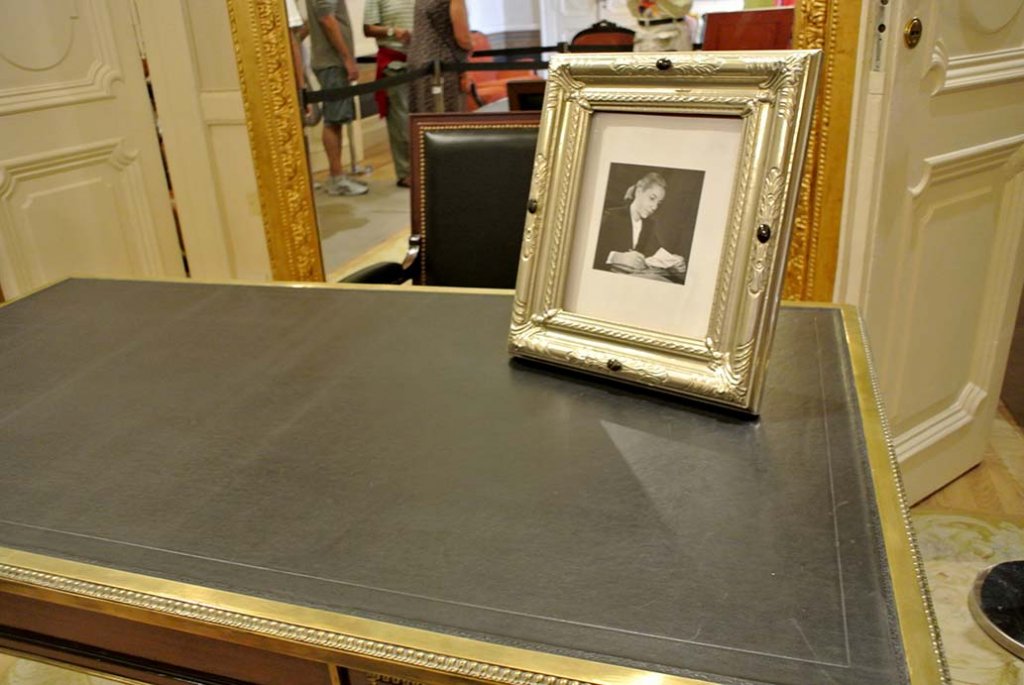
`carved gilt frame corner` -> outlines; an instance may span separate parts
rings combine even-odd
[[[261,0],[226,0],[259,196],[273,280],[304,281],[324,281],[324,272],[298,98],[296,91],[284,3]]]

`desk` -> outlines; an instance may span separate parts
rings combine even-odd
[[[849,308],[788,306],[780,313],[762,417],[754,420],[506,357],[511,294],[400,288],[283,287],[71,279],[0,308],[0,647],[94,666],[159,683],[169,674],[206,682],[338,683],[366,672],[430,683],[486,681],[518,685],[576,685],[580,683],[939,683],[945,678],[927,595],[874,396],[856,317]]]

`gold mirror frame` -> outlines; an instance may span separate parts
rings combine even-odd
[[[282,0],[226,0],[260,202],[273,280],[282,281],[325,281],[324,272],[298,96],[295,84],[285,6]]]
[[[309,170],[293,72],[284,3],[265,0],[226,0],[228,9],[273,279],[293,281],[324,281],[324,274]],[[835,275],[847,151],[860,20],[860,3],[844,3],[839,0],[800,0],[795,7],[794,49],[822,49],[823,57],[822,71],[802,177],[782,294],[785,299],[831,301]]]

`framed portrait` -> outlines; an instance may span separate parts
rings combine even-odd
[[[539,360],[757,414],[770,347],[820,60],[819,51],[565,54],[551,58],[518,274],[509,346],[512,355]]]

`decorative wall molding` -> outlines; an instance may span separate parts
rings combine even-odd
[[[944,42],[940,36],[934,43],[930,59],[930,63],[925,75],[925,81],[931,80],[934,84],[929,90],[933,96],[939,93],[944,86],[947,80],[947,74],[949,67],[949,56]]]
[[[949,59],[945,81],[936,94],[944,94],[983,87],[989,87],[1007,83],[1024,81],[1024,47],[1015,48],[972,55],[953,57]]]
[[[958,397],[944,410],[932,416],[925,421],[896,436],[894,440],[894,447],[900,461],[908,459],[930,446],[955,433],[974,420],[978,409],[987,394],[981,387],[969,382],[962,389]]]
[[[13,192],[17,182],[109,161],[115,168],[123,170],[137,158],[138,151],[125,149],[121,139],[108,139],[86,144],[62,148],[43,153],[5,160],[0,160],[0,202],[7,201]]]
[[[199,99],[203,120],[207,125],[238,125],[245,126],[245,108],[239,91],[220,91],[218,92],[203,92],[199,94]]]
[[[979,303],[980,310],[974,357],[968,376],[975,381],[967,380],[958,396],[948,407],[895,437],[894,444],[901,463],[963,429],[977,417],[989,393],[976,383],[986,383],[994,373],[1000,373],[986,346],[998,336],[998,327],[1005,318],[1004,310],[1008,305],[1016,312],[1016,297],[1010,294],[1014,268],[1021,247],[1020,222],[1024,212],[1024,181],[1020,178],[1024,170],[1024,134],[927,158],[921,178],[910,191],[913,201],[923,213],[922,218],[913,222],[915,231],[927,225],[936,211],[953,203],[977,197],[992,196],[995,203],[995,228],[986,278],[988,282],[984,292],[1005,294]],[[939,194],[936,187],[973,176],[977,181],[960,194],[951,196],[945,191]],[[941,205],[927,200],[935,197],[942,197]]]
[[[1005,28],[1018,14],[1024,6],[1024,0],[960,0],[960,19],[982,34],[994,34]]]
[[[92,101],[114,97],[113,83],[124,80],[111,27],[112,22],[105,4],[96,0],[80,0],[83,6],[78,13],[87,19],[83,28],[91,36],[96,53],[85,74],[78,78],[59,80],[28,87],[11,88],[0,90],[0,116],[21,112]]]
[[[967,176],[981,173],[1002,167],[1019,158],[1024,147],[1024,134],[986,143],[926,158],[921,178],[909,189],[912,197],[916,200],[924,193],[929,186],[949,182]]]
[[[18,191],[19,185],[43,177],[54,179],[61,174],[91,167],[112,168],[115,172],[112,189],[115,194],[119,212],[124,219],[121,227],[126,246],[140,272],[154,276],[163,274],[160,250],[155,237],[157,229],[154,223],[139,162],[138,150],[126,148],[120,139],[109,139],[87,144],[62,148],[35,155],[0,161],[0,242],[4,271],[11,273],[17,292],[40,286],[46,279],[37,260],[28,257],[37,253],[24,244],[24,237],[32,232],[24,215],[33,205],[32,197],[22,196]],[[63,186],[55,183],[46,185],[47,202],[54,202],[53,196],[64,188],[72,189],[81,186],[83,182],[101,182],[111,178],[99,170],[94,180],[77,178]]]

